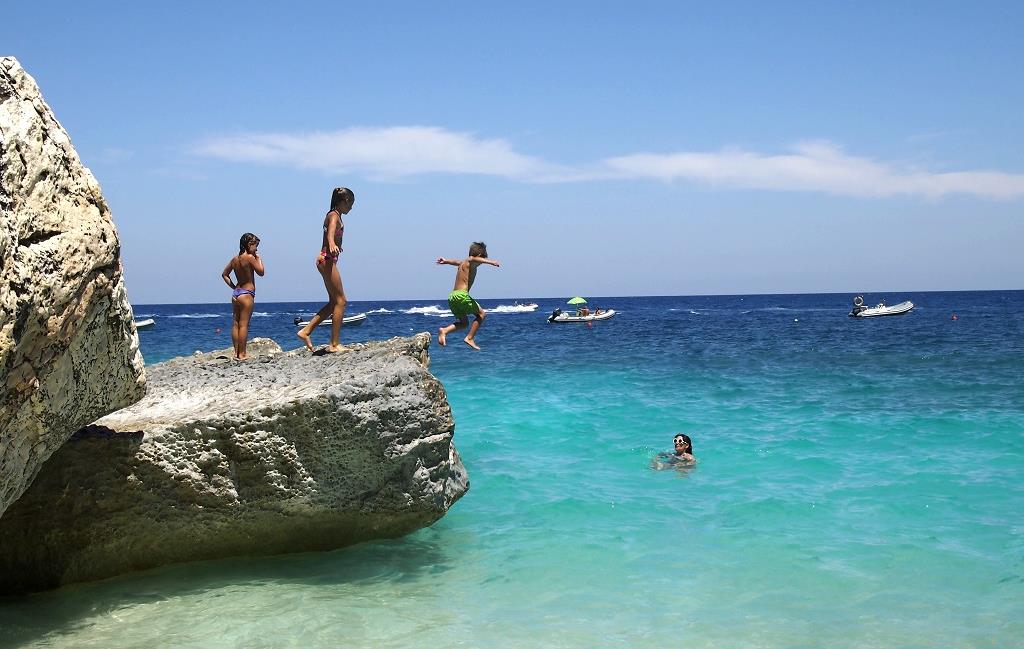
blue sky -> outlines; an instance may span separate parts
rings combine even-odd
[[[320,300],[325,292],[313,264],[331,188],[342,184],[356,191],[357,204],[347,219],[342,274],[350,300],[443,299],[452,286],[452,268],[433,265],[437,256],[461,257],[472,240],[484,240],[503,267],[482,269],[473,293],[481,298],[583,295],[657,295],[995,289],[1022,288],[1024,227],[1024,89],[1021,3],[886,2],[882,3],[469,2],[297,3],[40,3],[8,6],[0,55],[14,55],[34,78],[105,192],[121,236],[129,295],[134,303],[227,301],[219,274],[245,230],[259,234],[268,275],[257,284],[259,301]]]

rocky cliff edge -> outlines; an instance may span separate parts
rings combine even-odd
[[[243,363],[229,360],[226,353],[179,358],[147,368],[149,392],[142,401],[77,432],[44,466],[34,483],[0,520],[0,593],[14,593],[49,588],[174,562],[225,557],[333,549],[368,539],[399,536],[434,522],[469,489],[466,471],[452,442],[454,423],[443,386],[427,370],[430,335],[357,345],[341,354],[314,356],[304,350],[285,353],[271,341],[253,341],[249,351],[258,355]]]
[[[0,57],[0,514],[22,494],[42,465],[77,429],[102,416],[140,400],[145,390],[143,363],[123,280],[118,234],[96,179],[80,160],[66,132],[43,99],[38,86],[13,57]]]

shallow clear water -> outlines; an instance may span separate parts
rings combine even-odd
[[[848,295],[627,298],[591,299],[621,313],[594,326],[545,324],[546,314],[562,300],[543,300],[533,313],[492,313],[478,338],[484,352],[475,353],[453,336],[447,350],[432,346],[431,369],[446,385],[456,420],[456,444],[470,473],[471,490],[440,522],[409,537],[330,552],[180,565],[0,603],[0,643],[11,646],[176,647],[595,647],[1018,647],[1024,637],[1024,292],[889,294],[890,302],[911,298],[918,306],[906,316],[863,320],[848,319]],[[148,364],[194,351],[230,347],[228,305],[137,306],[137,317],[155,317],[157,326],[139,334]],[[350,312],[371,311],[365,324],[342,331],[345,342],[432,331],[445,322],[443,302],[352,303]],[[292,318],[320,305],[258,303],[251,332],[294,347]],[[690,433],[699,464],[689,472],[651,470],[651,457],[668,448],[674,431]],[[484,301],[483,307],[514,306],[511,300]]]

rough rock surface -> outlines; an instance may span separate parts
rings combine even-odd
[[[96,179],[81,162],[66,133],[44,101],[35,82],[13,58],[0,58],[0,514],[25,491],[43,462],[79,428],[104,415],[138,401],[145,392],[143,364],[122,277],[119,239]]]
[[[259,340],[249,344],[250,353],[261,353],[242,364],[225,358],[231,351],[180,358],[148,367],[149,394],[138,404],[104,418],[78,433],[46,463],[33,485],[0,521],[0,592],[11,593],[94,579],[173,562],[233,556],[333,549],[367,539],[398,536],[434,522],[468,489],[467,475],[452,441],[454,424],[443,386],[427,371],[429,334],[358,345],[344,353],[316,357],[305,351],[284,352]]]

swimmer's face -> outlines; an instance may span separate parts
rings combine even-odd
[[[690,451],[690,447],[682,437],[676,437],[674,440],[675,453],[679,454],[683,453],[687,453]]]

